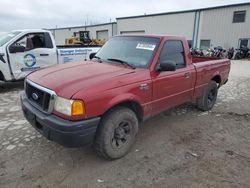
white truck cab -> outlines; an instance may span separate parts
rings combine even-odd
[[[89,59],[89,54],[96,52],[101,48],[99,47],[91,47],[87,46],[79,47],[61,46],[60,50],[55,44],[55,41],[50,31],[38,29],[34,30],[18,30],[7,33],[0,36],[0,81],[13,81],[23,79],[26,75],[35,70],[55,65],[60,63],[64,63],[76,61],[84,61]]]

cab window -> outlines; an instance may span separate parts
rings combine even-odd
[[[166,41],[160,55],[160,61],[174,61],[176,63],[176,67],[177,69],[186,67],[184,55],[184,50],[183,45],[181,41]]]
[[[25,51],[27,51],[39,48],[53,48],[53,45],[50,37],[48,33],[35,33],[33,34],[28,34],[23,37],[16,42],[15,45],[19,45],[24,47],[25,49]]]

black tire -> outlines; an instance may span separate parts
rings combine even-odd
[[[212,80],[212,81],[209,82],[208,86],[203,95],[203,96],[197,99],[197,106],[200,110],[205,111],[211,110],[216,102],[218,91],[218,86],[216,82]]]
[[[242,58],[239,52],[238,51],[235,55],[235,58],[233,59],[237,60],[242,59]]]
[[[103,158],[111,160],[118,159],[124,156],[129,152],[135,141],[138,130],[139,125],[138,120],[136,115],[133,111],[128,108],[122,107],[116,107],[105,114],[101,121],[100,125],[98,127],[94,143],[94,148],[97,154]]]

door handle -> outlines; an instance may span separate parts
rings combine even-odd
[[[40,54],[40,56],[49,56],[49,54]]]
[[[184,76],[186,79],[190,78],[190,72],[188,72],[184,74]]]

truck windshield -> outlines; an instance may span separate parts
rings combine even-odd
[[[110,39],[100,50],[96,55],[97,58],[103,60],[112,61],[112,63],[119,63],[117,60],[125,62],[136,68],[147,68],[150,63],[157,48],[159,44],[160,40],[159,38],[146,37],[140,36],[118,36],[120,37],[115,37]]]
[[[0,37],[0,46],[2,46],[8,42],[9,41],[16,36],[22,32],[16,31],[13,32],[10,32],[5,34],[1,34]]]

